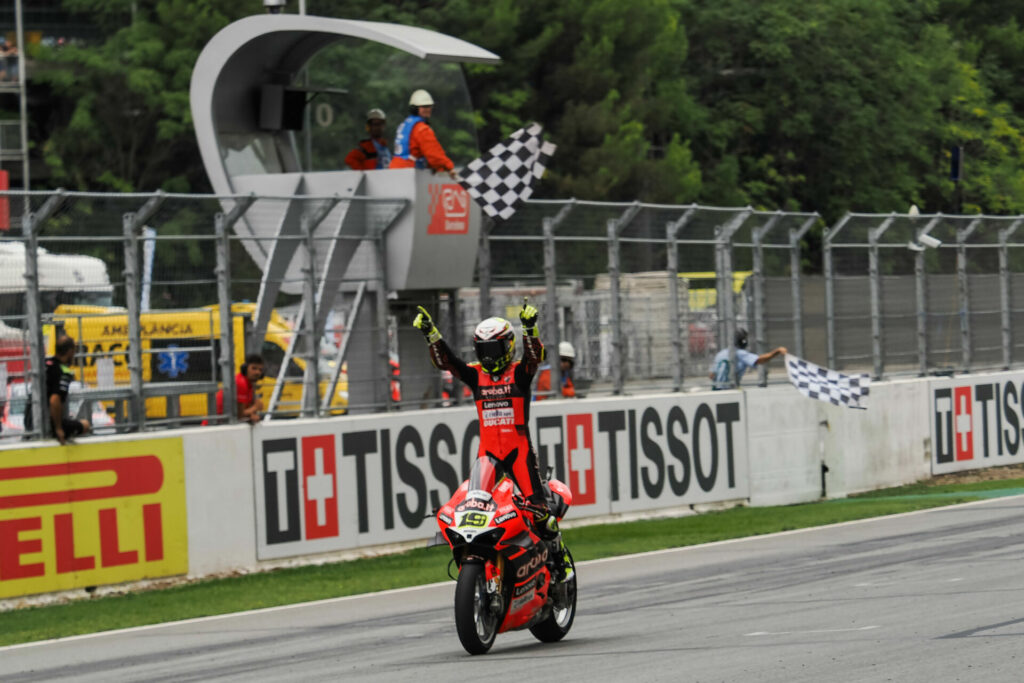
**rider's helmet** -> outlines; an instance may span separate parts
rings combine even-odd
[[[475,352],[482,369],[491,374],[497,374],[504,370],[511,362],[515,349],[515,335],[512,325],[508,320],[497,317],[491,317],[480,322],[475,329],[473,339]]]
[[[412,93],[408,104],[413,107],[418,107],[433,106],[434,102],[429,92],[423,89],[418,89]]]
[[[738,328],[735,334],[735,347],[742,349],[746,349],[748,345],[748,334],[747,330],[743,328]]]

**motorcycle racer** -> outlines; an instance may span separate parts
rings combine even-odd
[[[523,358],[515,362],[515,335],[511,322],[499,317],[486,318],[476,326],[473,339],[477,362],[465,363],[445,342],[426,309],[421,306],[413,324],[424,336],[428,343],[432,364],[440,370],[447,370],[460,379],[472,392],[479,418],[480,455],[490,454],[502,461],[521,491],[535,509],[534,518],[538,534],[548,541],[558,537],[557,519],[550,511],[536,456],[528,430],[532,380],[544,356],[544,348],[539,338],[537,309],[525,302],[519,314],[523,329]]]

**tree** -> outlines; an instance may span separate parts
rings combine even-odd
[[[48,85],[59,102],[53,132],[42,144],[44,159],[52,171],[52,183],[74,189],[129,191],[163,189],[177,191],[209,189],[195,145],[188,95],[192,69],[201,49],[213,34],[232,20],[243,15],[250,3],[243,0],[157,0],[153,2],[131,2],[127,0],[65,0],[65,9],[90,15],[108,36],[101,42],[41,50],[39,80]]]

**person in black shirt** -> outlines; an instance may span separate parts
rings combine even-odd
[[[47,402],[43,412],[48,412],[55,436],[62,445],[69,439],[91,431],[91,423],[85,419],[70,419],[67,414],[69,384],[75,379],[69,365],[75,356],[75,340],[66,335],[62,335],[56,340],[55,355],[46,359],[45,370],[45,378]],[[26,427],[31,429],[30,409],[26,414]]]

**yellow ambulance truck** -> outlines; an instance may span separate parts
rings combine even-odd
[[[174,382],[216,382],[220,381],[220,313],[218,305],[198,309],[152,311],[140,314],[143,382],[150,385]],[[127,312],[123,309],[76,305],[57,306],[53,316],[55,323],[76,340],[79,351],[75,361],[80,380],[88,387],[128,386],[130,382],[128,347],[129,333]],[[248,353],[259,352],[265,360],[265,377],[257,388],[264,406],[268,406],[292,333],[290,326],[276,311],[272,314],[261,349],[245,349],[245,342],[256,304],[236,303],[232,305],[233,352],[235,373]],[[292,356],[274,413],[278,416],[298,415],[301,407],[305,360]],[[181,394],[178,415],[183,418],[198,418],[215,413],[216,407],[205,393]],[[330,404],[331,414],[343,414],[347,406],[347,380],[342,372]],[[168,416],[167,401],[176,399],[161,396],[146,399],[146,419],[160,419]],[[330,385],[326,379],[319,383],[319,403]],[[48,355],[53,353],[54,336],[48,335]],[[324,366],[319,373],[323,378],[331,368]]]

